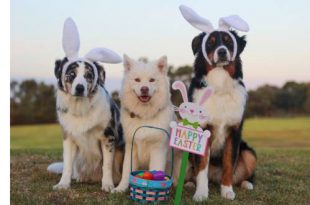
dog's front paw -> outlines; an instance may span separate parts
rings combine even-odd
[[[245,180],[245,182],[244,180],[241,184],[241,188],[243,188],[247,190],[253,190],[254,188],[253,184],[250,182]]]
[[[102,188],[101,189],[106,192],[109,192],[114,189],[114,185],[113,182],[102,182]]]
[[[125,192],[127,190],[127,186],[124,186],[120,185],[116,187],[117,188],[112,189],[111,193],[118,193]]]
[[[53,186],[53,190],[65,190],[70,188],[70,184],[59,183]]]
[[[194,201],[199,202],[206,200],[207,200],[208,196],[208,190],[196,190],[195,195],[194,193],[193,199]]]
[[[222,197],[230,200],[234,200],[235,196],[236,196],[232,188],[232,186],[229,186],[221,185],[221,195]]]

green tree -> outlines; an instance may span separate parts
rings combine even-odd
[[[10,104],[11,114],[11,124],[20,124],[43,123],[51,123],[56,122],[56,111],[55,91],[54,86],[41,83],[38,84],[35,80],[26,80],[18,84],[15,80],[11,82],[11,100]]]

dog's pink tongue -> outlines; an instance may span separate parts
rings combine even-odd
[[[140,95],[139,100],[143,102],[148,102],[150,100],[150,96],[141,96]]]

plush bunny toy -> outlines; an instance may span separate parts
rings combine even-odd
[[[184,102],[176,109],[179,113],[182,119],[182,124],[185,126],[192,127],[192,128],[201,130],[202,129],[198,126],[202,123],[207,121],[207,114],[205,110],[201,105],[209,98],[213,91],[210,87],[206,88],[203,95],[202,96],[200,101],[199,104],[190,102],[188,101],[188,97],[186,88],[183,82],[179,81],[177,81],[172,84],[172,88],[175,90],[179,90],[181,93]]]
[[[123,62],[121,58],[118,54],[111,50],[106,48],[96,48],[92,49],[83,57],[79,57],[78,53],[79,53],[80,44],[79,33],[76,25],[71,18],[67,18],[64,24],[63,33],[63,37],[62,42],[64,51],[68,60],[63,66],[62,75],[62,84],[65,85],[65,74],[68,68],[68,66],[74,62],[81,61],[89,63],[94,70],[95,77],[94,78],[94,82],[97,82],[98,76],[98,71],[96,67],[93,62],[97,62],[97,61],[101,62],[115,64],[113,63],[118,63]],[[94,84],[92,88],[93,89],[95,88],[96,84]]]

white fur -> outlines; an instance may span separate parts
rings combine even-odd
[[[235,196],[235,194],[233,190],[232,185],[229,186],[221,185],[221,195],[222,197],[227,199],[234,200]]]
[[[251,182],[244,180],[246,181],[242,181],[241,186],[241,188],[243,188],[247,190],[253,190],[254,188],[253,184]]]
[[[63,162],[56,162],[51,164],[50,164],[47,169],[47,171],[52,172],[50,173],[62,174],[63,170]]]
[[[53,189],[67,189],[70,187],[71,179],[73,171],[73,162],[76,154],[77,148],[76,144],[74,144],[71,138],[68,138],[63,141],[63,148],[64,152],[63,153],[64,167],[63,171],[62,176],[58,184],[53,186]]]
[[[202,201],[207,199],[208,197],[208,191],[209,193],[208,184],[208,175],[209,163],[208,163],[205,169],[201,170],[198,174],[196,178],[196,184],[197,184],[195,193],[193,197],[193,200],[198,201]],[[210,157],[210,149],[208,149],[208,157]],[[209,161],[209,159],[207,160]]]
[[[102,190],[106,191],[107,192],[111,191],[114,187],[113,178],[112,179],[112,174],[113,168],[112,170],[113,165],[114,155],[115,150],[113,148],[112,153],[109,149],[104,141],[101,141],[102,154],[104,157],[102,169],[103,170],[102,183]]]
[[[90,129],[97,125],[101,125],[105,128],[108,124],[111,117],[110,108],[110,103],[108,97],[103,89],[98,85],[98,90],[96,94],[91,98],[77,98],[60,91],[57,92],[57,108],[67,108],[69,112],[65,113],[57,111],[59,122],[63,126],[65,131],[71,134],[76,138],[78,138],[83,135]],[[75,139],[78,141],[81,139]]]
[[[222,46],[217,47],[214,52],[214,62],[217,63],[218,66],[220,64],[216,62],[220,61],[219,60],[218,52],[221,48],[226,50],[227,55],[227,59],[231,60],[229,61],[233,60],[231,54],[226,46],[222,45]],[[228,64],[230,62],[225,62],[223,66]]]
[[[122,178],[120,184],[111,192],[123,192],[128,188],[131,163],[133,164],[133,171],[138,169],[159,170],[165,170],[167,153],[168,153],[168,138],[162,131],[146,128],[142,128],[136,133],[133,148],[131,145],[133,135],[136,129],[142,125],[146,125],[158,127],[169,130],[169,123],[173,118],[174,114],[172,106],[170,102],[169,83],[166,72],[167,72],[167,65],[165,56],[154,62],[146,63],[138,62],[131,59],[127,56],[124,56],[124,60],[125,74],[121,94],[121,122],[123,126],[125,140],[126,144]],[[142,85],[148,86],[151,91],[152,98],[149,102],[145,103],[140,102],[137,96],[136,88]],[[137,115],[133,119],[128,111],[129,110]],[[133,150],[133,161],[130,160],[130,154],[132,148]],[[149,78],[155,78],[155,82],[149,82]],[[140,78],[141,82],[136,82],[134,78]],[[160,68],[161,64],[165,67]]]
[[[71,95],[75,95],[76,90],[76,86],[78,85],[82,85],[84,87],[84,91],[83,95],[84,97],[88,96],[87,82],[84,76],[85,72],[85,67],[84,69],[83,64],[84,63],[80,62],[78,64],[76,76],[73,81],[72,84],[71,89],[70,91]],[[98,71],[94,72],[94,73],[98,73],[96,72]]]
[[[208,116],[206,123],[210,124],[214,127],[213,138],[210,150],[210,155],[214,155],[218,154],[221,149],[224,145],[226,138],[228,134],[226,128],[233,125],[239,124],[243,116],[247,95],[245,88],[238,84],[238,82],[230,77],[229,73],[221,67],[213,68],[204,79],[209,86],[213,88],[213,94],[209,98],[203,105],[207,112]],[[227,186],[221,185],[221,195],[225,198],[233,200],[235,198],[235,194],[232,189],[232,186]],[[203,95],[204,89],[199,90],[195,90],[193,97],[194,102],[199,102],[202,95]],[[208,173],[204,171],[199,171],[197,178],[197,184],[202,180],[201,178],[208,176]],[[198,197],[193,197],[200,201],[202,197],[202,188],[198,189],[199,188],[197,185],[196,192]],[[207,196],[205,192],[205,199]]]
[[[84,172],[90,175],[96,173],[91,173],[99,166],[102,161],[102,155],[104,160],[102,183],[102,188],[107,191],[114,187],[112,180],[112,169],[111,160],[113,161],[113,153],[107,152],[107,147],[103,144],[107,143],[107,138],[103,134],[103,129],[106,128],[111,118],[110,105],[108,97],[102,87],[98,86],[98,90],[92,98],[76,98],[59,90],[57,93],[57,106],[58,110],[57,112],[59,121],[65,133],[65,137],[63,145],[64,153],[64,166],[62,176],[60,182],[54,186],[54,189],[70,188],[71,178],[75,167],[79,165]],[[83,177],[77,173],[77,181],[83,181]],[[102,154],[97,142],[101,142]],[[92,129],[100,126],[101,129]],[[66,112],[61,111],[66,109]]]
[[[214,90],[213,94],[210,97],[203,105],[206,110],[208,114],[208,119],[206,123],[213,125],[215,129],[213,140],[211,147],[211,154],[216,153],[219,149],[223,147],[226,137],[227,137],[226,128],[228,126],[239,124],[242,118],[244,112],[247,95],[245,88],[240,85],[237,81],[232,79],[229,75],[228,72],[223,69],[218,67],[211,70],[205,78],[207,84],[213,88]],[[194,102],[199,102],[200,97],[203,93],[204,89],[199,90],[195,90],[193,97]]]

